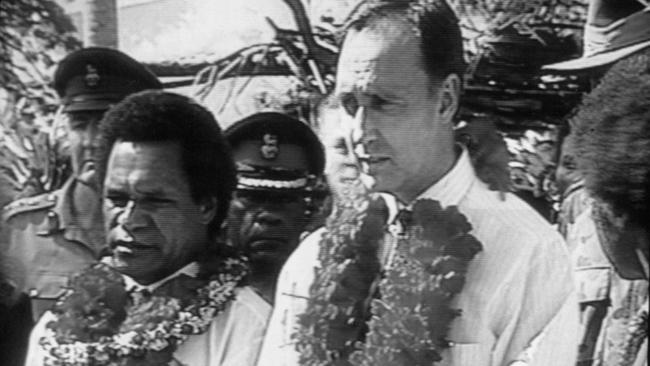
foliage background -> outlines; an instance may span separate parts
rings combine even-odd
[[[74,26],[61,7],[54,0],[11,0],[0,2],[0,184],[0,204],[4,204],[16,197],[33,195],[54,188],[58,185],[66,164],[58,159],[63,155],[56,149],[65,148],[57,145],[53,127],[57,100],[56,94],[51,85],[53,72],[58,61],[69,52],[81,46],[81,42],[74,37]]]

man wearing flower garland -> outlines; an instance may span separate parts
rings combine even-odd
[[[440,202],[443,207],[456,206],[472,226],[471,234],[482,243],[483,249],[469,265],[462,289],[450,306],[463,312],[453,320],[445,338],[453,344],[441,353],[439,365],[508,365],[520,362],[535,365],[573,365],[577,349],[577,308],[569,258],[562,238],[548,223],[518,198],[508,193],[504,201],[476,177],[467,151],[454,143],[453,121],[458,108],[464,70],[462,38],[455,14],[444,1],[366,1],[358,6],[350,17],[338,64],[336,92],[345,113],[356,157],[360,161],[363,175],[373,182],[372,191],[392,193],[398,200],[388,206],[390,213],[388,222],[393,232],[404,232],[395,219],[399,208],[407,209],[420,199],[432,199]],[[258,365],[298,365],[298,358],[310,358],[296,350],[294,334],[299,328],[298,319],[305,311],[318,262],[319,245],[325,236],[319,231],[305,240],[289,259],[282,272],[276,295],[276,303]],[[395,253],[394,236],[387,234],[378,253],[381,265],[390,268]],[[338,358],[337,352],[330,352],[326,358]],[[384,333],[390,334],[400,329],[384,329]]]
[[[202,365],[239,366],[254,365],[271,307],[250,288],[243,285],[246,269],[246,262],[215,240],[226,215],[235,181],[235,172],[229,148],[214,118],[207,110],[188,98],[172,93],[149,91],[130,96],[107,113],[100,126],[102,138],[97,157],[98,176],[103,184],[102,191],[105,228],[112,256],[106,264],[100,263],[73,279],[68,293],[38,323],[31,337],[27,365],[69,364],[98,365],[113,363],[140,365]]]
[[[80,270],[100,257],[105,246],[102,224],[100,200],[96,185],[93,154],[98,142],[98,122],[111,106],[130,94],[147,89],[159,89],[163,86],[153,73],[137,61],[117,50],[97,47],[89,47],[70,53],[59,63],[54,76],[54,86],[61,100],[62,115],[68,128],[68,139],[71,162],[72,175],[61,189],[46,194],[18,200],[4,208],[3,214],[9,242],[5,250],[17,272],[10,275],[20,284],[19,289],[30,297],[34,319],[38,319],[55,301],[63,292],[68,276]]]
[[[230,244],[245,251],[251,263],[250,285],[272,305],[278,275],[284,263],[300,242],[301,236],[313,220],[326,193],[322,178],[325,164],[325,154],[318,138],[308,125],[285,114],[273,112],[263,112],[251,115],[231,125],[224,133],[232,148],[237,171],[238,182],[227,220],[227,238]]]

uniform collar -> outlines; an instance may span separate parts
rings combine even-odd
[[[438,181],[418,196],[411,204],[418,199],[431,199],[439,201],[443,207],[458,205],[474,183],[476,178],[475,172],[469,157],[468,151],[463,147],[460,155],[451,170]]]
[[[584,181],[585,180],[581,179],[569,185],[569,187],[568,187],[563,195],[562,199],[565,199],[573,193],[580,189],[584,188]]]

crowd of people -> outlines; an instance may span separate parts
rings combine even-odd
[[[218,365],[222,366],[303,365],[520,365],[647,366],[650,187],[650,5],[641,0],[592,0],[585,30],[585,56],[552,66],[548,69],[592,71],[594,86],[569,121],[570,133],[562,145],[556,178],[563,193],[558,225],[554,226],[509,190],[507,150],[493,125],[456,126],[465,69],[461,31],[452,8],[444,1],[363,1],[348,17],[339,55],[335,92],[320,104],[316,127],[280,112],[261,112],[232,123],[225,131],[207,109],[189,97],[165,91],[156,76],[134,59],[113,49],[90,47],[69,54],[57,67],[54,83],[68,125],[72,177],[57,191],[14,201],[3,210],[0,327],[0,360],[3,365]],[[399,293],[414,294],[413,299],[394,298]],[[412,283],[416,276],[431,283]]]

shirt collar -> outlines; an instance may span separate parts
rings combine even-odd
[[[450,171],[438,181],[418,196],[416,199],[431,199],[439,201],[443,207],[458,205],[474,183],[476,178],[474,170],[467,149],[463,148],[459,157]]]
[[[199,266],[198,262],[192,262],[178,270],[172,274],[160,280],[148,285],[143,285],[137,282],[136,280],[129,276],[122,274],[122,276],[125,282],[125,287],[128,292],[133,290],[140,291],[144,290],[152,292],[169,281],[181,275],[186,275],[192,277],[197,277],[199,270]],[[106,257],[101,261],[110,265],[112,262],[112,257]]]
[[[458,205],[472,185],[476,178],[473,166],[466,148],[462,147],[461,154],[450,171],[445,176],[422,193],[408,205],[404,204],[393,195],[386,193],[380,193],[388,207],[389,215],[388,223],[393,223],[401,209],[411,209],[414,202],[419,199],[431,199],[439,201],[443,207]]]

